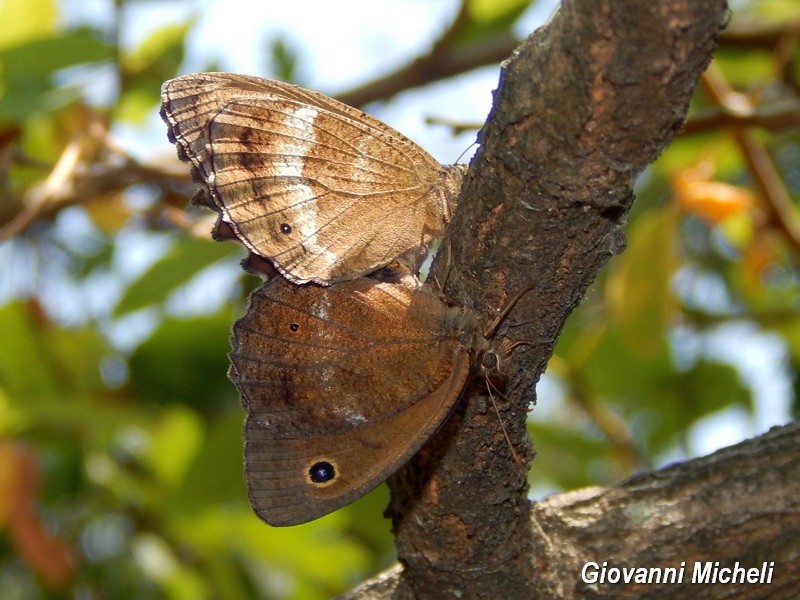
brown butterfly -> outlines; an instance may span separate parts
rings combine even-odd
[[[251,293],[246,315],[233,325],[230,377],[238,388],[247,417],[245,427],[245,471],[250,501],[256,513],[271,525],[292,525],[312,520],[351,502],[382,482],[407,461],[436,432],[456,404],[467,381],[476,354],[490,349],[473,313],[464,307],[446,305],[439,296],[407,278],[393,283],[363,277],[325,288],[317,285],[297,286],[278,276]]]
[[[441,165],[417,145],[375,118],[324,95],[283,82],[227,73],[206,73],[183,76],[163,83],[161,113],[181,159],[191,164],[194,178],[202,185],[194,200],[218,212],[217,230],[228,226],[249,250],[274,262],[280,271],[294,283],[316,282],[324,284],[355,278],[380,268],[399,256],[426,247],[434,237],[439,237],[450,219],[466,167]]]

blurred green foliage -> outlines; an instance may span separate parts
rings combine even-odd
[[[214,266],[236,270],[237,246],[210,242],[200,213],[184,207],[192,190],[186,167],[177,163],[142,165],[109,142],[108,130],[123,123],[134,127],[158,109],[160,83],[179,73],[194,20],[156,29],[130,50],[117,44],[124,0],[116,2],[118,21],[107,30],[61,26],[59,0],[6,0],[0,3],[0,222],[4,238],[0,335],[0,588],[4,599],[55,598],[324,598],[348,588],[390,563],[393,553],[388,522],[381,517],[388,495],[382,487],[354,504],[311,524],[285,529],[268,528],[252,514],[244,492],[240,436],[242,416],[234,388],[226,379],[228,330],[254,283],[249,276],[224,285],[207,275]],[[797,387],[800,358],[800,319],[798,315],[798,235],[800,51],[781,24],[800,21],[794,0],[738,3],[732,38],[722,43],[710,80],[693,102],[689,128],[639,181],[627,252],[612,261],[566,327],[547,373],[558,398],[532,415],[530,428],[538,453],[531,481],[557,490],[611,482],[688,449],[686,433],[703,418],[731,409],[754,411],[752,390],[739,371],[706,348],[705,334],[739,322],[773,338],[785,351],[785,380]],[[456,44],[465,48],[509,30],[529,2],[468,1]],[[790,203],[777,212],[775,196],[765,192],[733,129],[742,130],[736,115],[751,117],[746,135],[773,160],[770,182],[783,189]],[[299,55],[281,38],[267,44],[276,75],[291,78]],[[99,104],[86,96],[84,84],[97,79],[109,84],[112,99]],[[205,277],[199,310],[176,309],[196,281]],[[126,269],[132,234],[152,257]],[[715,98],[708,89],[727,87],[729,93]],[[747,33],[768,32],[749,43]]]

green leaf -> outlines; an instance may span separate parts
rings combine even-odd
[[[136,396],[142,400],[159,404],[184,403],[202,412],[215,410],[229,402],[234,390],[226,377],[228,366],[227,356],[231,317],[228,313],[201,318],[181,319],[166,319],[149,339],[138,347],[129,360],[130,380]]]
[[[156,304],[163,303],[170,293],[187,282],[200,271],[218,261],[232,256],[241,251],[237,245],[207,242],[190,238],[181,238],[165,256],[151,266],[137,281],[130,285],[114,310],[114,316],[118,316]]]
[[[98,367],[99,361],[107,349],[96,331],[82,328],[70,329],[59,328],[31,310],[32,304],[14,303],[0,308],[0,328],[3,332],[0,343],[0,383],[12,397],[29,408],[30,403],[62,401],[67,394],[88,394],[101,387],[100,373]]]
[[[595,305],[586,302],[568,318],[557,343],[555,355],[564,363],[563,374],[568,387],[576,385],[596,397],[622,399],[632,395],[639,396],[643,391],[657,385],[674,371],[667,335],[662,322],[659,328],[646,323],[644,327],[653,337],[644,340],[646,353],[639,346],[640,336],[632,325],[624,334],[620,322],[628,318],[637,320],[640,313],[646,316],[646,311],[642,312],[637,309],[634,315],[623,315],[610,319],[601,299],[596,294],[599,283],[588,299],[595,299]],[[654,299],[653,304],[657,306],[658,300]]]
[[[208,423],[199,450],[194,456],[180,484],[171,496],[168,504],[171,512],[187,519],[213,509],[217,506],[237,505],[249,509],[245,489],[243,469],[242,424],[244,415],[237,400],[233,384],[230,384],[230,392],[226,409]]]
[[[467,0],[467,6],[469,15],[474,22],[484,25],[494,23],[503,23],[508,25],[514,21],[532,4],[531,0]]]
[[[683,418],[678,427],[685,430],[694,422],[712,413],[731,406],[739,406],[752,413],[752,393],[743,383],[738,371],[731,365],[712,360],[700,360],[692,368],[678,376],[675,386],[680,395],[680,405],[671,408]]]
[[[4,69],[3,75],[7,82],[13,83],[17,77],[21,81],[49,75],[59,70],[80,64],[107,60],[113,57],[112,48],[100,38],[97,32],[83,27],[60,35],[41,38],[8,48],[0,52],[0,61]]]
[[[103,61],[111,58],[113,54],[110,46],[104,42],[94,33],[86,29],[82,29],[56,36],[41,38],[15,46],[0,51],[0,65],[2,76],[0,83],[0,121],[18,121],[45,109],[52,110],[55,105],[61,105],[77,96],[80,92],[76,90],[70,94],[62,93],[58,95],[47,95],[54,89],[52,75],[59,70],[80,64]]]
[[[11,47],[28,41],[32,39],[48,36],[54,32],[57,21],[57,13],[54,0],[3,0],[0,4],[0,49]]]
[[[183,23],[166,25],[152,32],[131,52],[124,55],[121,60],[121,64],[127,73],[137,73],[149,70],[156,64],[164,60],[169,56],[172,62],[175,58],[179,62],[183,55],[183,46],[186,35],[193,24],[193,20]]]
[[[532,3],[530,0],[469,0],[467,6],[467,14],[469,18],[461,21],[458,29],[453,38],[454,43],[465,48],[474,47],[487,43],[497,43],[497,39],[506,41],[516,39],[511,27]]]
[[[133,123],[142,123],[147,117],[152,116],[154,106],[158,101],[158,95],[154,93],[157,87],[146,88],[142,86],[138,86],[133,88],[128,88],[121,94],[115,107],[114,115],[117,120]]]
[[[352,575],[362,572],[371,562],[371,558],[365,547],[356,541],[340,534],[343,521],[343,516],[335,512],[312,522],[288,528],[268,528],[254,517],[241,521],[239,532],[243,544],[253,556],[259,557],[264,561],[283,568],[297,575],[299,580],[305,580],[322,589],[327,588],[342,591],[353,583]]]
[[[372,554],[378,557],[382,556],[388,558],[394,557],[393,537],[391,533],[391,522],[384,517],[385,510],[389,503],[389,491],[387,485],[383,484],[340,510],[343,517],[347,518],[348,522],[344,527],[348,534],[359,538],[365,542],[371,550]]]
[[[746,87],[753,82],[761,79],[765,80],[771,76],[774,70],[774,58],[769,51],[750,48],[746,49],[728,49],[722,49],[715,53],[714,62],[722,71],[729,83],[737,88]]]
[[[41,335],[29,309],[30,305],[19,302],[6,305],[0,309],[0,330],[4,331],[0,339],[0,384],[11,398],[29,401],[33,398],[54,395],[57,385],[46,361],[50,358],[43,354]],[[30,377],[33,370],[37,373],[37,377]]]
[[[270,40],[267,50],[271,58],[271,70],[278,79],[285,81],[293,81],[296,75],[298,58],[298,51],[290,41],[282,37],[278,37]]]
[[[150,440],[146,454],[146,461],[163,487],[172,487],[182,480],[202,444],[202,424],[198,415],[187,407],[178,405],[174,405],[164,409],[160,414],[155,426],[150,429]]]
[[[168,25],[149,34],[136,49],[122,57],[120,66],[123,72],[123,86],[114,114],[116,119],[137,123],[143,121],[147,116],[151,116],[153,107],[160,101],[159,92],[162,82],[175,76],[184,58],[184,45],[185,37],[193,23],[190,21],[185,23]]]
[[[678,264],[675,251],[677,223],[677,212],[671,204],[664,208],[652,211],[638,219],[629,235],[630,241],[624,254],[615,260],[607,281],[606,294],[610,311],[628,345],[636,349],[637,354],[644,355],[656,352],[662,346],[667,329],[677,311],[677,306],[671,292],[671,280]]]
[[[752,411],[752,393],[743,384],[736,369],[730,365],[703,359],[686,372],[677,372],[662,381],[662,385],[637,400],[630,398],[626,403],[625,409],[630,421],[636,424],[634,433],[647,455],[653,455],[681,444],[686,432],[697,421],[713,413],[730,406],[740,406]]]
[[[800,366],[800,317],[796,313],[793,317],[780,321],[773,329],[780,334],[787,349],[788,354],[792,364]],[[800,385],[800,376],[795,379],[795,385]],[[800,401],[800,396],[797,400]]]
[[[592,436],[578,429],[574,418],[565,424],[551,420],[539,423],[535,417],[527,423],[529,434],[537,453],[530,474],[531,485],[545,485],[567,490],[594,485],[601,485],[614,483],[627,474],[620,471],[615,465],[612,448],[606,439],[598,435]]]

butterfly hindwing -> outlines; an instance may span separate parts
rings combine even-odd
[[[454,369],[455,357],[462,353],[459,335],[464,316],[459,309],[447,307],[434,295],[423,288],[361,278],[329,287],[293,285],[278,277],[264,284],[251,294],[246,314],[233,326],[231,359],[233,380],[240,392],[245,410],[280,435],[294,436],[299,433],[323,435],[339,433],[369,421],[386,418],[409,407],[441,386]]]
[[[363,278],[328,287],[310,286],[297,287],[277,277],[254,292],[246,315],[233,326],[230,376],[239,389],[246,412],[245,451],[247,485],[255,511],[270,524],[283,525],[307,521],[338,508],[370,490],[406,462],[437,429],[453,408],[469,375],[470,356],[459,335],[467,322],[461,309],[446,306],[438,297],[421,288]]]

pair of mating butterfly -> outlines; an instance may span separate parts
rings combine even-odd
[[[252,507],[261,518],[272,525],[292,525],[315,519],[362,496],[398,469],[430,438],[450,413],[469,377],[472,355],[485,343],[474,315],[462,307],[451,306],[409,277],[381,280],[370,275],[405,253],[418,257],[433,238],[442,234],[452,212],[464,172],[461,166],[443,167],[418,146],[378,120],[326,96],[281,82],[221,73],[207,73],[170,79],[162,88],[162,114],[181,159],[189,163],[200,187],[194,200],[218,212],[215,238],[236,238],[249,249],[251,265],[266,257],[281,272],[252,293],[245,316],[233,325],[230,377],[238,388],[245,411],[245,476]]]

